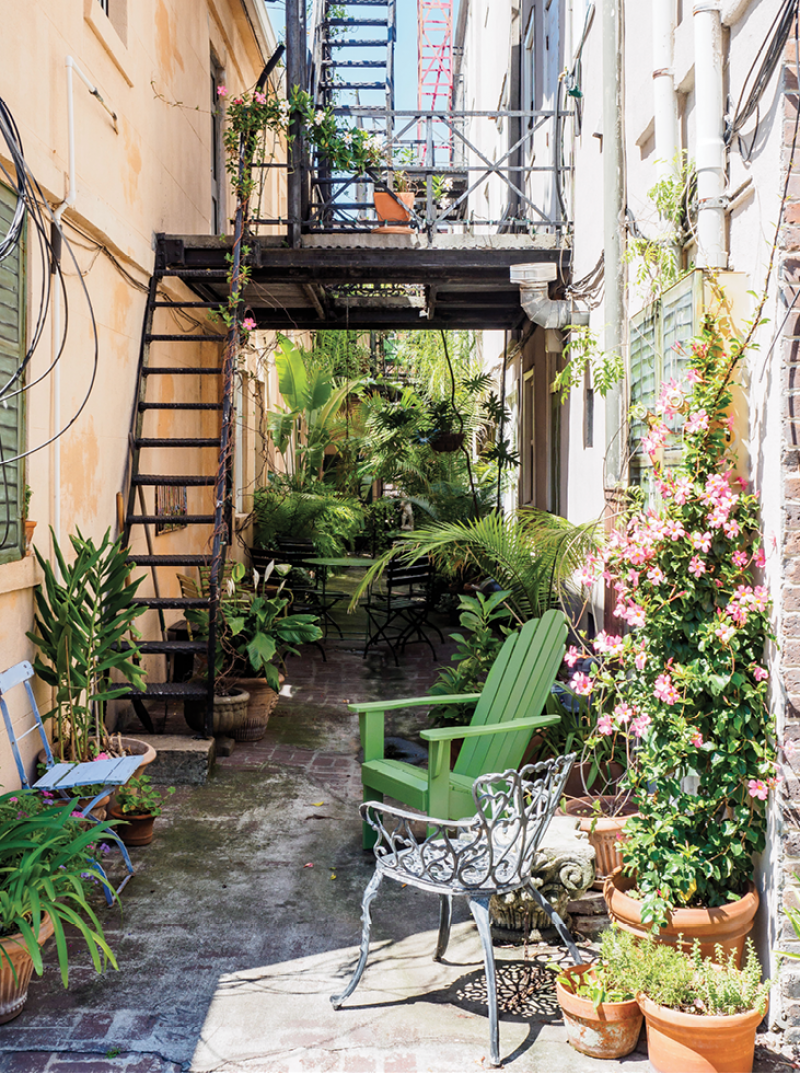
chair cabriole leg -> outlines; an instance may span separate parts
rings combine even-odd
[[[376,870],[365,890],[362,900],[362,935],[360,959],[353,976],[345,991],[339,995],[329,997],[334,1009],[339,1009],[342,1004],[355,990],[364,971],[368,958],[371,921],[369,909],[371,903],[377,894],[382,880],[382,874]]]
[[[582,960],[581,956],[564,921],[536,887],[531,882],[527,886],[534,899],[550,919],[568,950],[575,965],[580,964]]]
[[[440,917],[439,932],[436,950],[434,957],[434,961],[441,961],[445,954],[449,944],[452,918],[452,895],[442,894],[440,897]]]
[[[484,955],[490,1034],[490,1061],[493,1066],[500,1066],[498,1014],[494,957],[489,916],[489,897],[469,898],[469,905],[481,939]]]

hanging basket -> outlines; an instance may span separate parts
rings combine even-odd
[[[464,443],[466,435],[462,432],[447,432],[445,433],[440,433],[430,441],[430,446],[433,451],[440,453],[451,453],[460,450]]]

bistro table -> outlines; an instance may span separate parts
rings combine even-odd
[[[331,615],[327,603],[326,591],[328,572],[353,568],[368,569],[378,562],[377,558],[358,556],[350,556],[334,557],[318,556],[303,558],[304,564],[319,569],[320,575],[323,612],[323,627],[326,638],[328,622],[337,630],[341,637],[346,636]]]

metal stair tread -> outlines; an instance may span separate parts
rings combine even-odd
[[[129,561],[138,566],[209,566],[210,556],[193,554],[179,554],[147,555],[129,554]]]
[[[216,484],[217,479],[216,475],[168,475],[136,474],[130,479],[133,485],[169,485],[208,486]]]
[[[145,690],[128,689],[123,697],[128,698],[157,699],[161,698],[186,699],[194,699],[205,700],[207,696],[207,688],[205,683],[192,683],[155,682],[147,684]]]
[[[168,598],[158,597],[135,597],[132,602],[133,604],[154,609],[175,609],[210,608],[210,598],[204,597],[191,598],[181,597],[172,597]]]
[[[159,375],[221,375],[223,369],[216,367],[171,367],[154,366],[143,368],[142,372],[144,376]]]
[[[155,524],[160,522],[173,523],[180,523],[180,525],[205,524],[214,524],[215,520],[215,516],[211,515],[182,515],[178,516],[166,514],[146,514],[144,515],[131,515],[126,518],[127,525]]]
[[[170,410],[182,411],[194,410],[206,411],[221,410],[223,405],[221,402],[207,403],[170,403],[139,401],[138,406],[139,410]]]
[[[218,447],[220,442],[220,438],[178,438],[137,438],[135,441],[136,446],[142,448],[167,447],[190,447],[195,448]]]

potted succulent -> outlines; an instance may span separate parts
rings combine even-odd
[[[53,751],[56,761],[83,762],[103,754],[113,756],[122,753],[142,756],[142,765],[155,759],[155,750],[142,740],[108,735],[104,721],[107,703],[126,694],[130,684],[143,690],[144,684],[135,618],[144,610],[132,601],[142,577],[131,581],[128,553],[119,539],[112,543],[108,530],[99,545],[79,532],[69,537],[75,558],[69,563],[54,538],[54,552],[59,572],[35,549],[45,582],[35,590],[35,630],[27,635],[40,650],[33,666],[40,678],[54,689],[54,708],[45,715],[53,718]],[[113,681],[112,672],[127,681]]]
[[[100,972],[108,961],[117,969],[114,956],[105,940],[102,928],[88,900],[89,885],[102,879],[94,863],[98,841],[108,829],[108,821],[94,826],[88,831],[83,830],[79,819],[66,809],[56,807],[29,790],[0,794],[0,1024],[9,1021],[23,1011],[33,970],[40,975],[43,971],[42,944],[55,933],[57,957],[64,986],[68,987],[69,953],[64,926],[69,925],[87,946],[96,970]]]
[[[379,226],[375,230],[381,233],[410,233],[413,229],[404,222],[410,220],[416,197],[416,185],[412,183],[405,169],[415,163],[414,151],[409,147],[405,147],[387,161],[384,182],[387,189],[383,191],[374,189],[373,198]]]
[[[654,460],[655,484],[662,506],[629,513],[600,556],[590,558],[582,578],[590,583],[605,575],[616,593],[615,615],[631,628],[618,645],[615,660],[573,675],[570,686],[585,698],[602,691],[606,700],[597,712],[596,734],[634,736],[637,763],[625,775],[639,814],[627,820],[623,850],[624,874],[618,870],[605,885],[611,918],[640,933],[656,926],[674,943],[678,933],[702,935],[707,955],[718,940],[740,957],[759,902],[752,883],[753,857],[764,849],[767,827],[765,800],[779,781],[763,656],[771,635],[769,593],[753,573],[764,565],[756,497],[735,475],[730,449],[731,384],[742,346],[724,338],[719,324],[710,314],[693,344],[683,381],[665,384],[643,446],[655,461],[665,441],[682,435],[683,465],[665,472]],[[717,921],[724,933],[714,934]]]
[[[169,787],[163,793],[153,788],[149,775],[134,776],[134,777],[116,790],[109,811],[109,818],[116,821],[122,821],[118,829],[118,834],[126,846],[143,846],[152,842],[154,821],[162,812],[162,806],[167,796],[175,793],[175,787]]]
[[[688,954],[677,948],[658,944],[651,935],[636,943],[629,934],[617,933],[617,960],[621,976],[635,991],[646,1022],[649,1061],[660,1074],[689,1074],[721,1071],[752,1072],[756,1029],[766,1014],[771,981],[762,981],[762,970],[751,941],[747,941],[744,963],[740,970],[734,955],[726,955],[718,947],[713,960],[702,956],[699,943],[695,942]]]
[[[569,967],[552,966],[559,972],[556,978],[556,995],[563,1014],[569,1042],[578,1052],[595,1057],[609,1059],[620,1058],[629,1054],[635,1049],[639,1038],[643,1018],[627,966],[621,966],[614,934],[610,929],[603,935],[598,961]]]
[[[242,563],[234,563],[232,569],[228,592],[220,602],[220,621],[217,638],[215,698],[237,697],[245,696],[244,709],[233,717],[230,713],[226,728],[214,732],[229,734],[238,741],[253,741],[262,738],[277,700],[280,683],[278,665],[287,653],[297,653],[295,645],[318,640],[323,636],[316,616],[310,613],[289,613],[290,597],[283,595],[283,581],[275,595],[263,596],[242,586],[246,571]],[[200,637],[208,636],[208,613],[198,609],[186,613]],[[204,717],[202,704],[193,708],[187,702],[186,719],[191,727],[200,731]],[[268,582],[274,568],[270,563],[262,579],[255,571],[255,582]],[[215,726],[217,703],[215,699]]]

